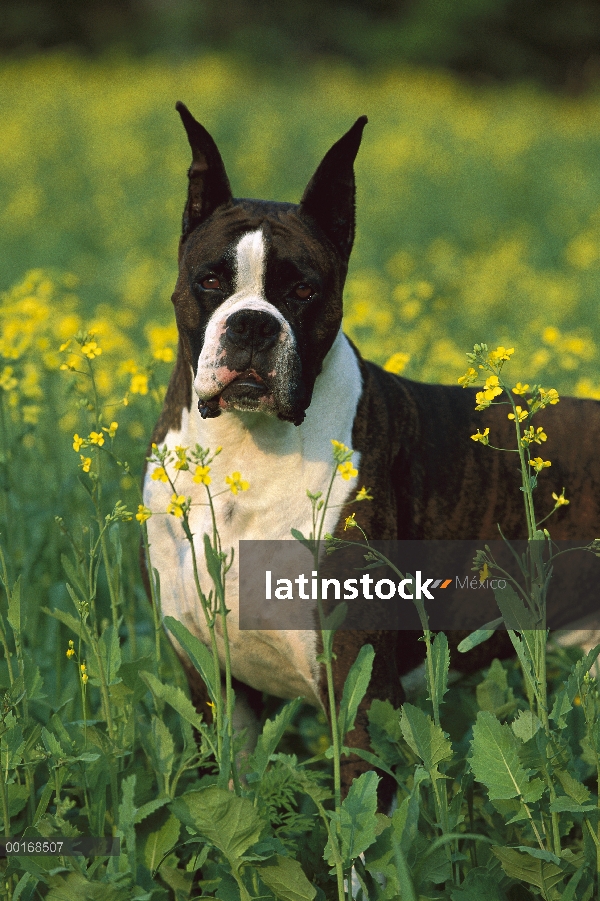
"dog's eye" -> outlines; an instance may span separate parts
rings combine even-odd
[[[215,276],[209,276],[201,281],[201,287],[207,290],[217,290],[221,288],[221,283],[219,279]]]
[[[306,300],[310,298],[314,292],[313,291],[312,287],[305,283],[301,283],[295,287],[294,294],[295,292],[296,297],[302,300]]]

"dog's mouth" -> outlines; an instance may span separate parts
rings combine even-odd
[[[218,394],[207,400],[199,399],[198,408],[203,419],[217,417],[222,412],[229,409],[235,409],[249,411],[263,410],[267,412],[274,406],[274,400],[272,392],[264,379],[254,370],[248,370],[239,374],[226,385]]]

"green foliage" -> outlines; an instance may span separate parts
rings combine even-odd
[[[170,76],[159,62],[135,70],[126,62],[108,87],[95,67],[49,58],[34,72],[16,62],[7,86],[6,177],[1,177],[4,267],[23,266],[22,254],[62,253],[84,279],[78,301],[72,280],[32,273],[4,297],[0,310],[0,543],[7,551],[0,567],[0,820],[5,836],[116,835],[123,844],[119,858],[11,858],[0,862],[0,898],[101,898],[182,901],[201,894],[227,901],[255,898],[307,901],[341,898],[354,878],[367,901],[403,899],[591,901],[598,894],[599,848],[600,701],[595,668],[599,650],[582,657],[546,649],[542,589],[530,572],[552,565],[532,510],[526,591],[507,586],[496,597],[517,654],[517,664],[493,664],[485,676],[450,686],[448,644],[444,634],[430,635],[424,610],[426,693],[398,711],[383,699],[368,710],[372,749],[358,755],[367,766],[342,799],[339,773],[373,669],[373,648],[362,647],[340,696],[328,698],[332,731],[293,700],[265,722],[253,752],[233,734],[231,675],[225,667],[225,700],[218,654],[169,616],[164,622],[204,681],[215,717],[191,702],[182,670],[162,629],[159,580],[152,579],[153,609],[139,586],[137,548],[145,514],[135,488],[174,352],[176,334],[157,311],[142,339],[139,323],[170,288],[183,171],[188,161],[171,118],[156,109],[156,94],[174,92],[183,77],[205,105],[241,193],[298,197],[316,159],[359,102],[371,104],[381,120],[358,160],[359,238],[347,289],[347,328],[366,352],[412,375],[456,380],[458,343],[480,328],[481,308],[499,341],[523,321],[527,377],[555,375],[582,394],[597,392],[596,344],[581,323],[584,299],[595,297],[598,248],[588,155],[595,155],[597,114],[587,101],[551,101],[541,95],[477,92],[440,77],[404,73],[362,88],[350,73],[329,72],[304,83],[278,85],[247,117],[247,98],[263,96],[229,64],[215,60]],[[198,536],[198,549],[208,582],[197,595],[226,634],[225,583],[229,558],[214,537]],[[396,780],[399,805],[391,817],[377,812],[378,768]],[[323,624],[323,661],[330,677],[335,633],[345,613],[342,604]],[[75,200],[60,206],[65,170],[51,148],[70,145],[69,169]],[[564,214],[574,182],[583,184],[580,222]],[[314,551],[321,512],[316,497],[314,537],[294,536]],[[31,229],[49,210],[56,211],[51,232]],[[484,625],[463,644],[473,647],[498,625]],[[83,331],[83,311],[94,319],[95,335]],[[442,162],[452,174],[450,192],[445,194]],[[253,123],[253,156],[246,157],[249,125]],[[23,87],[23,71],[44,91]],[[527,498],[540,487],[527,473]],[[88,136],[102,128],[102,151]],[[309,123],[327,120],[327,136]],[[82,89],[90,99],[84,112],[78,104]],[[105,123],[116,116],[118,139]],[[28,184],[36,176],[36,207]],[[39,166],[31,142],[45,155]],[[180,504],[183,533],[190,525]],[[600,321],[590,307],[590,329]]]

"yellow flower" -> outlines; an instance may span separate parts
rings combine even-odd
[[[529,384],[522,385],[519,381],[516,386],[511,389],[514,394],[521,395],[525,394],[529,388]]]
[[[521,439],[522,446],[527,446],[532,443],[536,443],[540,444],[547,440],[547,436],[542,427],[535,428],[531,426],[525,430]]]
[[[348,480],[357,476],[359,471],[355,469],[350,461],[347,461],[337,466],[337,469],[341,476],[344,480]]]
[[[69,648],[66,652],[67,659],[68,658],[70,658],[74,656],[75,654],[74,648],[70,647]]]
[[[80,448],[87,443],[85,439],[81,438],[76,432],[73,437],[73,448],[75,452],[79,452]]]
[[[206,466],[196,465],[195,473],[192,480],[196,483],[201,484],[209,485],[211,482],[211,478],[209,474],[210,470],[210,466]]]
[[[186,503],[186,497],[182,495],[178,495],[174,493],[172,496],[171,501],[167,509],[167,512],[181,519],[184,515]]]
[[[240,472],[234,472],[231,476],[227,476],[225,479],[226,484],[230,485],[230,489],[233,494],[237,494],[238,490],[245,491],[250,487],[248,482],[242,479]]]
[[[468,387],[470,385],[476,381],[478,377],[477,371],[471,366],[464,375],[458,379],[458,383],[464,388]]]
[[[82,455],[80,455],[81,463],[82,470],[87,473],[89,473],[92,461],[90,457],[85,457]]]
[[[490,352],[489,356],[490,362],[495,363],[503,362],[504,361],[508,361],[514,352],[514,348],[510,348],[508,349],[503,346],[499,346],[496,350]]]
[[[83,673],[81,678],[84,685],[88,682],[88,677],[87,673]]]
[[[118,423],[114,421],[111,422],[109,427],[103,427],[103,431],[107,432],[108,435],[111,439],[115,437],[116,432],[118,428]]]
[[[84,661],[80,666],[81,673],[84,674],[86,671],[86,664]]]
[[[489,578],[490,574],[488,567],[487,562],[485,562],[483,567],[479,574],[479,578],[481,584]]]
[[[554,405],[558,403],[560,399],[558,393],[556,389],[550,389],[546,391],[540,388],[540,398],[544,406],[548,404]]]
[[[581,706],[582,702],[581,697],[578,693],[574,698],[572,703],[576,706]]]
[[[163,467],[158,467],[154,469],[151,475],[152,480],[166,482],[168,481],[168,477],[166,471]]]
[[[551,466],[551,461],[543,461],[541,457],[537,457],[529,461],[529,465],[533,466],[535,468],[535,472],[538,473],[544,468],[547,468]]]
[[[14,389],[18,383],[17,379],[13,376],[14,370],[12,366],[5,366],[0,377],[0,388],[8,392]]]
[[[132,394],[146,395],[148,392],[148,376],[139,372],[138,374],[133,375],[129,389]]]
[[[356,498],[355,496],[355,501],[373,500],[373,496],[370,493],[371,489],[363,486],[357,493]]]
[[[354,512],[345,519],[344,531],[350,528],[358,527],[355,518],[355,514]]]
[[[477,405],[476,409],[480,410],[484,409],[490,405],[494,398],[501,394],[503,389],[500,386],[498,376],[493,375],[487,378],[482,391],[476,393],[476,399]]]
[[[335,439],[330,439],[334,449],[334,459],[340,459],[346,455],[346,454],[351,453],[350,448]]]
[[[64,351],[68,348],[70,344],[72,339],[68,339],[67,341],[62,344],[59,348],[59,353]]]
[[[155,350],[153,354],[154,359],[164,362],[172,362],[174,358],[174,350],[170,347],[164,347]]]
[[[89,440],[93,445],[103,446],[105,441],[104,436],[102,432],[98,432],[92,431],[89,436]]]
[[[102,349],[100,348],[95,340],[89,340],[84,343],[81,348],[82,354],[91,360],[98,356],[102,353]]]
[[[489,428],[486,428],[483,433],[480,433],[479,428],[475,434],[470,436],[473,441],[480,442],[484,445],[489,445]]]
[[[138,507],[138,511],[135,518],[141,523],[145,522],[152,514],[150,510],[141,503]]]
[[[564,497],[564,488],[560,495],[553,492],[552,497],[555,502],[555,509],[563,505],[567,505],[571,502]]]
[[[516,418],[514,413],[508,413],[508,420],[514,420],[517,418],[520,423],[529,417],[529,411],[523,410],[520,406],[516,406]]]
[[[178,458],[174,465],[176,470],[189,470],[189,465],[186,454],[187,448],[180,446],[176,446],[175,450]]]

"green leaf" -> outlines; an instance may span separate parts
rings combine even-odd
[[[87,577],[81,573],[80,568],[73,563],[70,558],[63,554],[61,556],[61,561],[67,577],[76,589],[82,599],[86,599],[88,590],[87,581]]]
[[[29,793],[26,785],[21,785],[17,783],[11,783],[7,786],[8,802],[8,811],[10,819],[18,815],[25,807],[28,799]],[[3,817],[0,812],[0,821],[3,826]]]
[[[65,877],[58,874],[51,879],[51,891],[45,896],[48,901],[132,901],[137,895],[133,895],[131,888],[120,886],[106,882],[90,881],[81,873],[70,873]]]
[[[161,719],[153,714],[151,722],[151,728],[146,740],[146,744],[150,753],[155,771],[165,777],[165,781],[168,780],[171,774],[174,760],[175,750],[174,740],[168,727]]]
[[[433,677],[434,685],[430,685],[431,677],[428,666],[425,667],[427,687],[429,692],[429,698],[432,702],[434,710],[438,710],[448,689],[448,675],[450,664],[450,655],[447,637],[443,632],[439,632],[435,637],[431,646],[431,656],[433,671]]]
[[[400,710],[396,710],[388,700],[382,701],[374,698],[368,711],[369,731],[372,746],[389,766],[393,766],[401,762],[403,758],[399,745],[402,734],[400,723]]]
[[[242,862],[242,856],[259,838],[262,831],[266,824],[250,800],[239,797],[228,791],[215,786],[208,787],[187,793],[171,803],[171,809],[182,823],[204,837],[226,857],[233,869],[237,870]]]
[[[69,756],[68,752],[62,747],[57,737],[51,732],[44,727],[41,733],[41,738],[47,752],[55,758],[55,760],[65,759]]]
[[[588,813],[596,810],[596,805],[592,803],[588,804],[580,804],[565,796],[561,796],[551,802],[549,808],[551,812],[562,813]]]
[[[403,854],[407,855],[418,835],[418,825],[420,814],[420,784],[428,778],[426,770],[422,767],[417,766],[414,773],[412,790],[409,796],[404,799],[392,816],[392,825],[394,834],[399,842]]]
[[[261,865],[254,864],[262,880],[280,901],[313,901],[316,894],[316,889],[309,881],[303,871],[299,862],[289,857],[283,857],[277,854],[273,860]]]
[[[88,645],[91,643],[88,629],[84,622],[80,619],[67,612],[58,609],[52,610],[46,607],[41,607],[42,611],[53,618],[58,620],[68,627],[76,636],[81,638]]]
[[[473,731],[471,766],[476,780],[486,785],[490,800],[522,797],[527,803],[539,800],[543,794],[544,786],[540,779],[530,781],[529,774],[521,765],[518,754],[520,742],[508,724],[501,724],[492,713],[485,711],[479,713]]]
[[[579,659],[575,665],[572,672],[567,681],[566,687],[571,704],[576,696],[581,693],[581,686],[584,678],[596,661],[600,653],[600,644],[589,651],[588,654]]]
[[[492,636],[503,621],[503,617],[500,617],[490,622],[485,624],[480,628],[473,632],[459,643],[457,650],[461,653],[466,653],[486,641]]]
[[[327,632],[334,632],[341,626],[345,619],[347,614],[348,606],[345,602],[342,602],[337,605],[329,615],[324,617],[321,625],[323,630]]]
[[[261,779],[265,772],[271,756],[275,751],[283,735],[296,713],[301,703],[301,699],[295,699],[283,707],[274,719],[266,721],[261,734],[258,739],[255,751],[250,758],[250,762],[253,772],[253,779],[248,781],[257,781]]]
[[[216,681],[215,670],[212,656],[208,648],[181,623],[177,620],[170,616],[164,616],[164,624],[177,640],[202,678],[207,688],[213,704],[221,703],[220,676],[218,685]]]
[[[490,872],[485,867],[478,867],[470,870],[461,886],[450,890],[451,901],[486,901],[506,901],[507,896],[504,891],[500,888],[498,877]]]
[[[312,555],[314,548],[314,540],[305,538],[302,532],[294,528],[290,529],[293,538],[300,542],[303,546],[307,548]]]
[[[121,801],[118,811],[118,833],[125,841],[127,855],[131,872],[135,875],[136,869],[136,844],[135,823],[136,809],[134,800],[134,796],[136,781],[136,775],[132,774],[122,779],[121,785]]]
[[[16,636],[20,636],[21,632],[25,629],[25,612],[22,606],[21,599],[21,577],[19,576],[9,593],[8,614],[7,618],[12,629]]]
[[[203,537],[204,543],[204,551],[207,570],[215,588],[216,596],[220,602],[223,598],[223,590],[222,567],[220,558],[213,548],[209,536],[205,533]]]
[[[519,879],[538,888],[546,893],[554,886],[561,882],[565,874],[564,870],[560,865],[560,859],[549,853],[523,846],[516,848],[503,848],[495,846],[491,849],[500,862],[504,871],[509,877]]]
[[[563,729],[567,727],[566,715],[572,710],[572,703],[569,699],[568,690],[564,689],[557,693],[552,710],[549,717],[556,723],[559,729]]]
[[[494,659],[485,678],[476,688],[477,701],[480,709],[492,713],[499,718],[503,718],[513,713],[517,705],[512,689],[508,685],[506,672],[498,659]]]
[[[202,729],[203,723],[203,718],[196,710],[190,699],[186,696],[182,689],[175,685],[164,683],[155,677],[152,673],[141,671],[139,674],[140,679],[148,686],[155,698],[165,702],[171,706],[180,716],[198,730]]]
[[[520,741],[526,742],[533,738],[542,727],[541,721],[533,711],[529,710],[522,710],[516,719],[512,722],[511,727],[514,733]]]
[[[353,781],[347,796],[342,803],[340,810],[331,813],[332,829],[338,834],[341,844],[341,852],[345,867],[350,866],[353,860],[366,850],[376,840],[377,814],[377,788],[380,778],[372,771],[368,771]],[[328,840],[323,856],[331,866],[335,864],[330,840]]]
[[[452,758],[452,748],[450,740],[440,726],[435,725],[431,717],[415,706],[405,703],[402,708],[401,727],[404,738],[415,754],[419,756],[430,774],[436,771],[439,763]]]
[[[150,815],[170,802],[171,799],[167,796],[153,799],[147,802],[140,807],[136,809],[135,818],[135,825],[139,824]]]
[[[573,800],[579,804],[586,804],[592,802],[592,796],[588,788],[566,771],[561,769],[554,769],[554,774],[557,778],[566,794]]]
[[[111,623],[103,632],[98,642],[99,654],[102,664],[107,685],[113,685],[119,683],[121,680],[118,674],[121,664],[121,655],[118,631]],[[90,672],[100,676],[95,671],[97,665],[95,660],[91,657],[89,668]]]
[[[159,829],[148,835],[145,843],[143,856],[144,862],[151,873],[154,873],[165,856],[178,842],[180,833],[181,825],[174,813],[170,813],[168,818]]]
[[[342,743],[346,734],[353,729],[358,708],[367,690],[370,681],[375,653],[373,647],[368,644],[362,646],[358,655],[351,667],[345,682],[338,717],[338,723],[340,739]]]
[[[507,628],[515,631],[522,632],[535,629],[536,623],[532,614],[526,607],[523,601],[516,593],[508,582],[504,588],[494,588],[494,594],[495,598]]]

